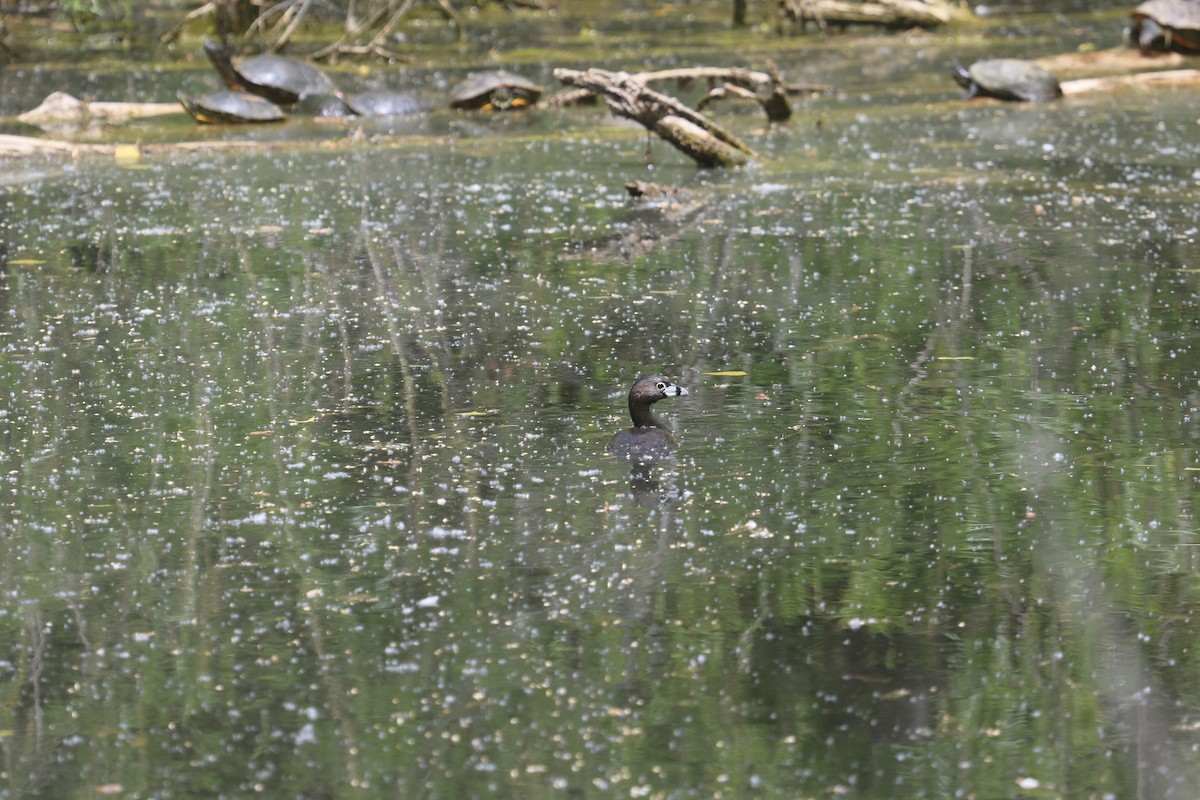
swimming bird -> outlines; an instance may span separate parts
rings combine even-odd
[[[660,459],[672,450],[675,444],[674,438],[664,424],[653,414],[652,405],[662,399],[688,395],[688,390],[659,374],[640,377],[633,385],[628,394],[628,405],[633,426],[614,435],[608,446],[608,451],[631,462],[643,464]]]

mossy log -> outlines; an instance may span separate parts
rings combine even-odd
[[[583,71],[559,68],[553,74],[561,83],[587,89],[605,98],[613,113],[634,120],[690,157],[701,167],[737,166],[757,157],[756,153],[738,138],[679,101],[649,88],[635,76],[625,73],[594,69]]]

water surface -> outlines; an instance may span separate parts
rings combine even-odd
[[[533,112],[502,118],[439,112],[415,129],[321,147],[353,131],[319,128],[303,143],[255,151],[14,164],[0,188],[0,476],[3,797],[348,797],[1194,797],[1200,778],[1194,634],[1198,383],[1196,90],[1106,94],[1037,107],[958,102],[942,56],[984,47],[980,40],[889,37],[894,70],[830,66],[843,94],[803,102],[791,124],[770,129],[748,108],[718,114],[766,157],[746,169],[700,173],[664,145],[612,121],[602,109]],[[674,460],[641,473],[605,454],[608,437],[627,425],[623,395],[638,373],[669,373],[691,391],[657,407],[679,438]],[[1001,20],[1063,49],[1108,30],[1084,12],[1063,28],[1039,17]],[[772,46],[788,74],[813,78],[838,44],[812,38]],[[681,187],[672,203],[632,204],[621,184],[645,178]]]

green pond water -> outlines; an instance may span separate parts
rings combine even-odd
[[[784,38],[692,22],[678,61],[734,64],[766,53],[794,80],[831,81],[841,94],[797,101],[792,122],[769,128],[753,109],[725,104],[713,113],[764,156],[746,169],[702,171],[645,135],[596,108],[486,116],[438,111],[419,121],[369,126],[351,142],[357,123],[199,131],[180,117],[105,134],[114,141],[260,137],[280,143],[251,151],[2,162],[0,196],[0,798],[206,797],[1186,798],[1200,791],[1200,544],[1194,500],[1200,480],[1200,89],[1103,92],[1036,107],[960,101],[945,66],[989,52],[1115,45],[1120,14],[1061,15],[1011,15],[956,34]],[[625,391],[644,372],[665,372],[690,390],[655,407],[677,434],[674,458],[642,472],[606,454],[609,437],[626,426]],[[624,197],[629,179],[679,186],[673,201],[637,204]],[[213,80],[199,62],[172,78],[181,87]],[[626,40],[601,65],[641,64]],[[459,68],[439,65],[425,75],[430,92]],[[645,64],[674,65],[660,41]],[[699,58],[706,36],[722,49]]]

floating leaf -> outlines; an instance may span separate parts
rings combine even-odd
[[[729,371],[720,371],[708,372],[702,373],[706,376],[725,377],[737,377],[746,376],[748,372],[735,370]]]
[[[11,265],[15,265],[20,266],[27,265],[31,266],[36,265],[40,265],[46,263],[44,260],[34,259],[12,259],[7,262]]]
[[[115,146],[114,154],[115,160],[122,163],[132,163],[140,160],[140,149],[137,145],[127,144]]]

